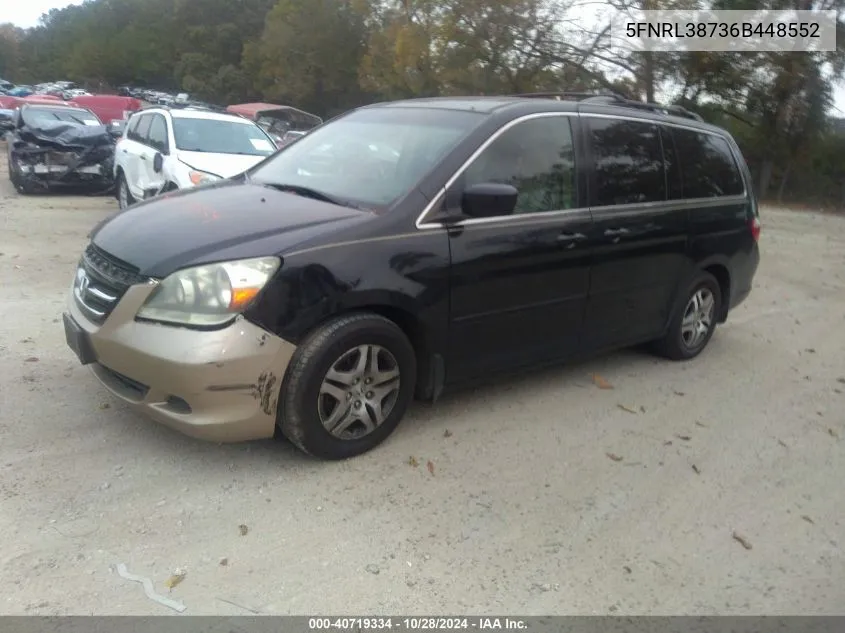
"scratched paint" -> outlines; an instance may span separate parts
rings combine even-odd
[[[273,389],[278,379],[272,372],[263,372],[260,376],[253,392],[253,396],[260,401],[262,410],[268,415],[273,415],[273,404],[271,400],[273,393]]]

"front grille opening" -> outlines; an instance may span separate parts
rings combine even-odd
[[[188,403],[183,399],[172,395],[167,398],[165,402],[165,407],[174,413],[186,415],[192,413],[192,409]]]
[[[149,391],[150,387],[142,383],[109,368],[101,364],[97,365],[98,372],[103,380],[114,390],[128,399],[135,401],[142,401],[146,396]]]
[[[74,294],[77,304],[91,321],[101,325],[109,315],[130,286],[145,282],[138,269],[112,256],[89,243],[80,261],[74,286]]]

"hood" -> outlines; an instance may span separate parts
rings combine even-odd
[[[43,122],[38,125],[26,125],[20,129],[20,139],[40,145],[48,145],[68,149],[85,149],[102,145],[112,144],[113,140],[107,128],[101,125],[86,125],[75,123],[55,121],[57,122]]]
[[[224,260],[276,255],[304,241],[337,228],[367,220],[374,215],[370,212],[344,207],[280,191],[265,186],[228,182],[164,194],[120,212],[103,222],[92,231],[92,241],[100,249],[137,268],[143,276],[164,277],[182,267]]]
[[[178,159],[192,169],[210,173],[225,178],[230,178],[243,172],[265,159],[267,156],[253,156],[234,154],[225,154],[201,152],[194,152],[178,150],[176,155]]]

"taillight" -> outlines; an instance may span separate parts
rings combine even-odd
[[[749,225],[750,230],[753,238],[755,242],[759,240],[761,229],[761,224],[759,218],[755,217],[750,220]]]

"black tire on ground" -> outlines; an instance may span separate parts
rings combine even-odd
[[[686,292],[680,294],[674,312],[673,320],[665,337],[655,343],[655,350],[661,355],[671,360],[680,361],[689,360],[699,355],[707,345],[714,334],[721,309],[722,301],[720,285],[714,276],[709,273],[702,271],[697,275],[689,286]],[[684,319],[690,319],[696,308],[691,304],[693,297],[712,296],[712,308],[708,311],[711,315],[708,321],[706,334],[692,344],[684,337]]]
[[[115,186],[115,196],[117,199],[120,210],[124,210],[131,206],[136,202],[128,188],[124,173],[120,170]],[[121,200],[121,189],[125,187],[126,191],[126,204],[125,206]]]
[[[277,425],[282,434],[301,450],[315,457],[330,460],[345,459],[365,453],[383,442],[397,427],[404,415],[415,391],[416,375],[416,359],[413,347],[401,329],[393,322],[376,314],[363,312],[339,316],[320,327],[305,339],[295,352],[282,386],[277,415]],[[320,389],[329,370],[349,351],[364,345],[377,345],[391,354],[399,371],[399,388],[392,408],[382,423],[367,435],[353,439],[342,439],[331,434],[322,423],[319,408]]]
[[[33,188],[26,183],[26,181],[16,167],[17,162],[13,155],[9,152],[8,161],[9,178],[16,191],[21,194],[26,195],[34,193]]]

